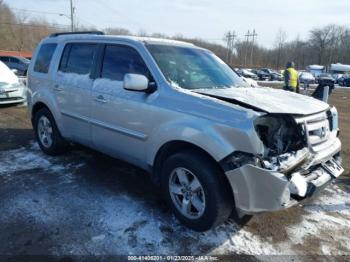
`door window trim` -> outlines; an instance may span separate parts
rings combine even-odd
[[[117,43],[104,43],[102,44],[97,56],[98,57],[100,58],[96,65],[96,71],[94,75],[94,79],[108,79],[112,81],[115,81],[122,82],[122,81],[110,79],[108,78],[103,78],[102,75],[103,64],[106,53],[106,47],[109,46],[125,47],[133,49],[140,57],[142,60],[148,71],[150,75],[151,79],[149,79],[149,82],[155,82],[156,84],[156,81],[149,66],[147,64],[145,60],[141,54],[136,48],[132,46],[127,44]]]
[[[85,44],[96,45],[96,52],[93,58],[92,65],[89,75],[90,80],[91,79],[95,79],[94,77],[98,61],[99,61],[100,51],[100,49],[103,44],[99,43],[100,42],[86,41],[68,41],[70,42],[65,42],[63,45],[62,51],[60,52],[59,61],[57,68],[57,73],[61,73],[66,74],[67,72],[60,70],[61,65],[63,58],[64,53],[67,47],[69,46],[69,50],[68,57],[69,58],[73,44],[79,44],[83,45]],[[67,64],[68,60],[68,58],[66,62]]]

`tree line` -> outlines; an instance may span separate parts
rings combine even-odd
[[[277,33],[275,43],[272,48],[267,48],[257,45],[251,47],[250,43],[242,41],[237,41],[234,52],[236,52],[236,66],[249,67],[269,67],[277,69],[282,69],[287,61],[294,61],[299,69],[303,69],[307,66],[313,64],[325,65],[325,66],[336,63],[350,64],[350,27],[331,24],[326,26],[312,29],[306,39],[300,39],[298,36],[295,40],[287,41],[287,33],[281,30]],[[245,59],[248,48],[250,51],[252,47],[254,51],[253,61],[247,62]]]
[[[346,64],[350,64],[350,28],[346,26],[335,25],[331,24],[326,26],[310,30],[308,37],[304,39],[297,38],[287,42],[287,33],[282,30],[277,31],[274,47],[268,48],[264,47],[255,42],[251,42],[243,40],[237,40],[228,47],[197,38],[187,38],[180,35],[173,36],[157,33],[150,35],[142,31],[136,34],[124,28],[107,28],[103,31],[108,34],[123,35],[135,35],[167,38],[186,41],[210,50],[227,62],[231,61],[231,67],[247,67],[251,68],[268,67],[276,69],[282,69],[287,61],[294,61],[299,69],[304,69],[307,65],[314,64],[327,65],[338,62]],[[33,51],[40,40],[54,32],[63,31],[69,31],[69,26],[65,27],[50,23],[43,18],[32,18],[24,14],[20,15],[15,13],[1,0],[0,1],[0,50],[23,51]],[[96,30],[96,28],[80,25],[76,25],[76,30]]]

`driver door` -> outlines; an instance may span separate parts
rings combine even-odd
[[[152,129],[151,121],[155,113],[155,109],[153,105],[154,99],[157,97],[156,92],[149,94],[142,92],[128,91],[123,88],[123,83],[124,75],[130,73],[145,75],[150,80],[151,75],[144,61],[139,53],[133,47],[126,45],[119,45],[111,44],[104,47],[100,69],[94,82],[92,89],[92,115],[91,119],[92,127],[92,139],[94,146],[99,150],[108,154],[137,164],[144,158],[147,140]]]

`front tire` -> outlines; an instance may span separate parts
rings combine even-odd
[[[36,138],[41,149],[45,153],[49,155],[57,155],[61,154],[67,150],[68,144],[61,135],[58,129],[53,116],[50,111],[46,108],[42,108],[35,114],[33,124]]]
[[[167,202],[172,209],[178,220],[191,229],[198,231],[206,231],[226,221],[230,215],[234,206],[234,201],[227,182],[221,170],[211,158],[200,152],[195,150],[190,150],[185,152],[177,153],[169,157],[164,163],[162,172],[161,183],[164,196]]]

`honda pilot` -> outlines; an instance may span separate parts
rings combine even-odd
[[[286,91],[268,88],[251,88],[227,65],[210,51],[184,42],[150,38],[104,35],[99,32],[53,34],[42,41],[35,52],[28,71],[28,106],[37,140],[42,151],[50,155],[63,154],[72,142],[84,145],[147,170],[152,180],[160,187],[166,200],[179,220],[189,228],[199,231],[207,230],[222,223],[232,215],[241,220],[255,214],[286,209],[314,195],[342,173],[337,109],[325,103],[309,97]]]

